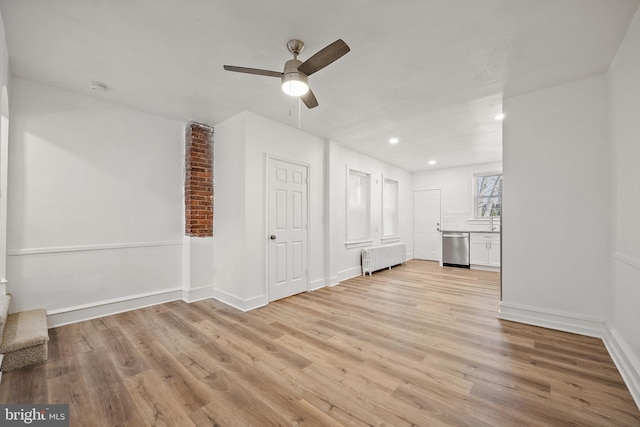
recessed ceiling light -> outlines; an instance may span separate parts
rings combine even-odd
[[[399,139],[395,137],[391,138],[389,140],[390,145],[391,144],[397,144],[399,141]]]
[[[505,118],[505,114],[504,113],[501,113],[497,114],[494,118],[495,120],[500,121],[504,119]]]
[[[435,165],[436,163],[436,161],[435,160],[431,160],[427,163],[430,165]]]

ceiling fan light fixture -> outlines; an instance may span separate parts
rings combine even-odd
[[[304,95],[309,91],[309,87],[306,82],[298,80],[286,80],[288,81],[283,81],[282,85],[282,89],[287,95],[292,96],[298,97]]]
[[[295,58],[286,62],[283,74],[282,75],[282,89],[288,96],[300,96],[304,95],[309,91],[308,80],[307,76],[299,71],[297,67],[303,63]]]

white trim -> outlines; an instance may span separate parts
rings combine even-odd
[[[312,291],[314,291],[322,288],[326,286],[326,282],[324,278],[320,279],[318,279],[310,282],[309,290]]]
[[[8,256],[21,256],[45,254],[58,253],[91,251],[110,250],[151,247],[164,246],[176,246],[184,244],[182,240],[173,240],[171,241],[162,241],[140,242],[126,243],[71,246],[49,247],[37,248],[15,249],[9,250],[7,253]]]
[[[269,301],[268,300],[267,295],[264,295],[250,299],[243,299],[235,296],[222,290],[214,288],[214,299],[244,312],[252,310],[267,305]]]
[[[347,249],[365,247],[370,246],[373,244],[373,240],[364,240],[362,241],[351,241],[345,242],[345,246]]]
[[[473,270],[477,270],[495,272],[500,272],[501,268],[500,267],[496,267],[484,265],[470,264],[470,269]]]
[[[381,237],[381,242],[382,244],[396,242],[400,240],[400,236],[398,235],[394,236]]]
[[[340,284],[339,276],[334,276],[329,278],[329,282],[328,286],[330,287],[335,286],[339,284]]]
[[[618,333],[616,329],[610,329],[605,331],[603,341],[605,345],[624,381],[637,406],[640,410],[640,361],[636,358],[626,342]]]
[[[396,188],[395,201],[395,222],[393,226],[396,233],[399,231],[399,187],[399,181],[394,179],[386,178],[382,173],[381,204],[381,214],[380,216],[382,236],[381,240],[382,242],[399,240],[400,237],[396,235],[385,235],[384,222],[384,207],[386,198],[385,185],[387,181],[394,183]]]
[[[573,313],[563,312],[509,303],[502,301],[497,316],[499,319],[512,321],[573,333],[600,338],[604,336],[605,326],[604,319],[580,315]]]
[[[371,210],[372,188],[372,178],[371,173],[352,168],[347,163],[346,169],[345,214],[346,234],[345,238],[347,241],[350,237],[350,228],[349,230],[351,187],[351,182],[350,178],[352,174],[367,178],[367,189],[366,212],[366,236],[357,236],[356,238],[365,237],[361,242],[368,241],[371,237]],[[346,245],[349,249],[348,243]]]
[[[638,270],[640,270],[640,260],[635,259],[618,252],[615,252],[612,257],[616,260],[621,262],[629,266]]]
[[[51,328],[93,319],[128,311],[177,300],[180,300],[182,295],[182,289],[176,288],[125,297],[117,298],[86,304],[47,311],[48,327]]]
[[[352,267],[348,269],[340,271],[338,271],[338,277],[339,281],[338,283],[349,279],[355,277],[362,275],[362,267],[360,266],[355,266],[357,267]]]
[[[185,289],[182,290],[182,298],[185,302],[190,303],[205,299],[209,299],[213,298],[214,294],[214,288],[213,283],[212,285],[202,286],[197,288]]]

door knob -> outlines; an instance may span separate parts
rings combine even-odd
[[[276,236],[272,234],[271,236],[270,234],[270,239],[272,240],[276,240]]]

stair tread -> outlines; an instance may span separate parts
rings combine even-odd
[[[6,353],[42,344],[49,340],[47,325],[46,312],[43,308],[29,311],[10,314],[7,319],[3,338],[0,344],[0,353]]]

